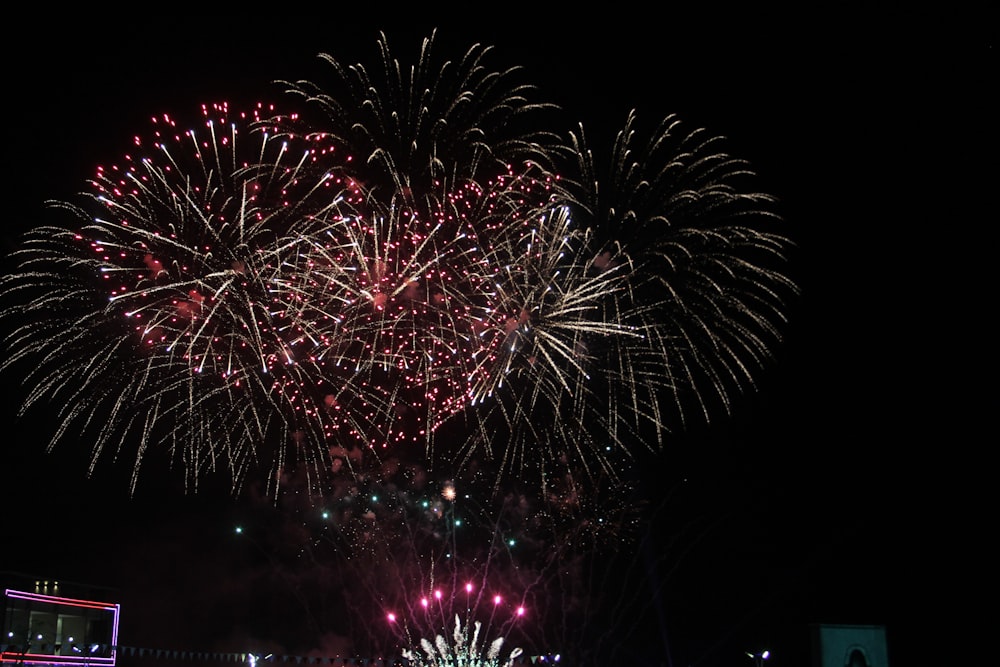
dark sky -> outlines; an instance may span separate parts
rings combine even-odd
[[[679,438],[675,461],[690,480],[681,510],[713,527],[688,552],[665,588],[665,625],[673,664],[739,665],[752,644],[774,643],[776,665],[783,645],[801,657],[809,622],[886,625],[893,665],[927,664],[927,652],[959,651],[977,608],[956,602],[986,595],[984,547],[994,524],[985,481],[993,439],[983,416],[994,404],[990,311],[995,298],[985,292],[997,207],[983,205],[996,188],[996,132],[986,121],[997,116],[988,92],[997,82],[995,38],[978,12],[895,16],[661,11],[590,18],[578,8],[564,15],[475,18],[471,7],[466,18],[432,16],[352,19],[336,15],[209,17],[196,12],[134,22],[86,16],[55,29],[38,9],[22,24],[23,42],[5,47],[6,248],[42,214],[42,201],[74,195],[97,162],[113,158],[150,115],[186,104],[274,92],[273,79],[311,77],[320,50],[348,60],[375,62],[377,30],[384,28],[397,55],[415,55],[419,39],[439,26],[440,50],[495,43],[501,62],[524,65],[543,91],[609,142],[632,107],[654,118],[671,113],[729,138],[731,150],[752,162],[765,188],[776,195],[798,249],[792,271],[803,291],[790,308],[786,339],[753,394],[707,431]],[[0,569],[110,584],[123,590],[122,639],[169,647],[191,632],[178,610],[215,582],[239,580],[225,559],[238,506],[224,497],[182,497],[168,482],[128,497],[128,466],[104,465],[88,480],[83,456],[68,450],[45,455],[44,425],[12,421],[20,389],[7,377],[9,427],[3,445],[5,524]],[[157,618],[149,597],[158,597],[172,635],[159,637],[143,624]]]

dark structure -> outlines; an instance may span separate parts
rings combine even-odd
[[[819,624],[811,626],[813,655],[812,663],[813,667],[889,667],[889,661],[885,631],[885,627],[869,625],[832,625]]]

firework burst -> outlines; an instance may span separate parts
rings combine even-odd
[[[797,285],[786,275],[792,243],[775,211],[775,197],[752,189],[755,175],[748,163],[725,152],[724,139],[701,128],[689,129],[676,116],[668,116],[650,131],[642,127],[633,111],[616,138],[607,167],[601,171],[580,128],[568,141],[567,160],[575,162],[573,183],[565,182],[579,224],[594,230],[603,263],[615,264],[614,253],[624,250],[632,260],[629,284],[641,309],[640,318],[651,325],[649,343],[656,359],[652,367],[662,381],[646,385],[644,394],[657,409],[645,414],[659,425],[681,429],[695,418],[706,421],[730,411],[734,396],[753,388],[755,376],[771,358],[772,350],[780,343],[788,299],[797,294]]]
[[[29,369],[26,409],[44,398],[59,405],[57,440],[76,424],[94,435],[92,467],[105,449],[130,440],[136,444],[133,489],[146,451],[165,446],[182,464],[192,485],[210,470],[225,466],[237,489],[244,475],[265,460],[280,466],[291,449],[302,449],[303,439],[324,437],[311,398],[322,391],[321,356],[332,333],[319,316],[311,321],[274,297],[275,286],[308,278],[284,276],[308,250],[317,226],[351,196],[350,188],[331,175],[306,183],[299,178],[315,149],[311,146],[293,155],[287,143],[255,125],[274,110],[260,105],[249,113],[231,114],[225,105],[205,105],[200,124],[186,130],[167,115],[155,118],[151,136],[135,138],[135,154],[127,154],[121,164],[99,168],[83,206],[56,203],[80,222],[78,227],[45,227],[34,230],[14,256],[21,269],[4,280],[4,293],[21,297],[11,313],[22,322],[8,340],[14,353],[4,362],[7,366],[32,358],[41,362]]]

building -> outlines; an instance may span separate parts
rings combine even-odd
[[[44,579],[18,573],[2,572],[0,578],[3,592],[2,607],[0,611],[0,665],[21,665],[37,667],[115,667],[118,651],[117,637],[120,611],[120,605],[110,600],[114,591],[101,587]]]

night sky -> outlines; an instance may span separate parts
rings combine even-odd
[[[927,657],[965,650],[987,589],[985,548],[995,524],[987,479],[994,438],[986,417],[995,397],[989,259],[996,220],[996,103],[989,99],[997,81],[995,37],[983,15],[760,14],[732,15],[720,11],[635,13],[605,19],[581,14],[475,18],[471,7],[464,16],[348,18],[344,15],[211,17],[195,12],[125,24],[86,15],[54,29],[39,8],[18,29],[24,43],[5,42],[5,252],[15,247],[17,235],[48,215],[42,202],[74,196],[97,163],[114,159],[154,113],[220,99],[249,100],[278,93],[273,80],[312,77],[321,50],[348,61],[375,62],[378,31],[384,29],[397,56],[415,58],[420,39],[439,27],[437,50],[457,53],[476,41],[496,45],[496,63],[526,66],[528,79],[608,144],[632,108],[651,118],[672,114],[728,138],[727,147],[756,168],[761,189],[775,195],[797,248],[789,271],[803,291],[789,306],[785,341],[759,379],[759,388],[709,427],[678,435],[671,449],[645,467],[652,489],[674,489],[652,528],[678,561],[662,585],[659,609],[644,611],[627,637],[670,666],[749,664],[744,651],[770,647],[774,666],[805,664],[811,622],[885,625],[892,664],[956,664]],[[3,441],[4,519],[0,569],[109,586],[122,602],[121,644],[234,651],[240,634],[225,600],[256,565],[234,541],[232,528],[248,515],[241,502],[211,488],[196,497],[182,495],[176,471],[151,476],[129,497],[130,464],[105,461],[88,479],[86,442],[44,453],[49,424],[17,421],[18,378],[6,377],[6,434]],[[267,639],[282,647],[281,624],[274,618]]]

